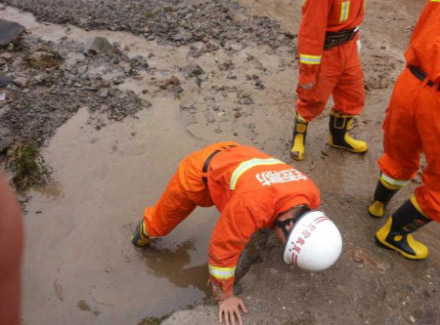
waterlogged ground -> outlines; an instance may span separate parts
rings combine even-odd
[[[211,230],[218,216],[216,209],[199,209],[170,235],[145,252],[133,250],[129,238],[145,206],[154,202],[172,175],[180,159],[188,153],[214,141],[233,140],[257,147],[287,162],[292,123],[297,70],[294,54],[300,6],[295,0],[220,2],[215,3],[166,1],[166,5],[152,1],[42,1],[10,0],[1,2],[33,11],[43,23],[27,13],[8,7],[0,11],[0,17],[20,22],[28,29],[23,48],[12,50],[6,64],[10,72],[29,78],[28,86],[10,90],[8,107],[2,106],[1,118],[19,140],[39,136],[45,159],[53,169],[53,182],[46,188],[32,191],[26,206],[26,249],[23,272],[23,324],[137,324],[165,316],[176,310],[199,306],[170,315],[163,324],[216,324],[216,308],[207,290],[206,250]],[[243,298],[250,312],[245,318],[245,324],[435,324],[440,323],[438,287],[440,282],[438,225],[431,224],[417,234],[429,244],[431,255],[428,260],[417,262],[403,260],[395,253],[379,249],[374,245],[373,234],[383,221],[369,218],[366,211],[378,174],[376,161],[381,152],[381,123],[394,81],[404,64],[402,53],[424,0],[386,1],[370,0],[362,32],[363,48],[362,56],[367,90],[367,107],[353,130],[356,135],[368,141],[371,150],[364,156],[355,156],[332,149],[326,145],[328,116],[324,114],[310,125],[306,160],[293,165],[309,174],[322,190],[323,208],[341,229],[344,237],[344,252],[339,262],[325,273],[311,273],[285,266],[280,259],[281,247],[272,237],[266,249],[241,282]],[[42,43],[46,49],[57,51],[63,59],[58,70],[38,71],[29,67],[23,57],[35,52]],[[96,34],[105,37],[119,49],[118,54],[110,58],[103,56],[87,57],[82,54],[82,44]],[[390,209],[398,207],[421,181],[417,179],[395,197]],[[30,103],[38,103],[39,109],[26,110]],[[26,128],[20,128],[18,122],[25,123]],[[47,82],[39,82],[42,75]]]

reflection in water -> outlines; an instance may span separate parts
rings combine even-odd
[[[201,265],[185,268],[186,265],[190,264],[191,258],[189,251],[195,250],[194,241],[190,239],[178,245],[176,249],[163,248],[160,244],[160,238],[156,244],[156,245],[153,244],[144,251],[143,255],[148,266],[148,270],[156,276],[166,278],[176,286],[184,288],[191,286],[198,289],[206,294],[205,299],[209,294],[210,291],[207,283],[208,277],[208,269],[207,262]]]
[[[44,186],[34,188],[37,192],[41,193],[45,197],[54,199],[58,197],[62,194],[62,187],[60,182],[51,179],[50,183]]]

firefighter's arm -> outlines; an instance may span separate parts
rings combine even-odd
[[[213,231],[209,248],[209,259],[208,263],[209,271],[209,283],[211,284],[214,296],[216,299],[221,301],[233,296],[233,287],[235,276],[235,272],[239,257],[253,233],[258,229],[253,217],[253,213],[250,207],[243,198],[232,198],[224,209]]]
[[[299,85],[307,85],[316,83],[317,75],[320,69],[324,48],[324,43],[331,0],[304,0],[303,5],[303,12],[298,35],[298,55],[300,64],[299,71],[300,71],[299,80]]]

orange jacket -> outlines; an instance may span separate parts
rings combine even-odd
[[[408,66],[417,66],[427,73],[429,79],[435,83],[440,84],[440,0],[428,0],[426,5],[413,32],[409,47],[405,54],[406,61]]]
[[[218,299],[224,299],[232,294],[235,268],[240,254],[253,233],[260,228],[272,228],[277,215],[299,205],[306,205],[313,209],[317,208],[320,203],[319,190],[310,179],[292,167],[251,147],[240,146],[219,152],[211,161],[208,171],[208,185],[211,198],[221,213],[220,217],[213,231],[209,247],[209,262],[210,281],[213,285],[214,291]]]
[[[299,84],[306,84],[316,82],[316,77],[319,71],[324,47],[325,33],[357,28],[362,23],[364,16],[364,0],[303,0],[302,15],[298,36],[298,53],[300,64],[300,71]]]

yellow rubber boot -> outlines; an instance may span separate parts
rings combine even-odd
[[[381,174],[375,190],[373,203],[369,206],[368,211],[371,216],[376,218],[380,218],[385,214],[385,210],[387,205],[398,190],[406,184],[406,182],[400,181],[401,185],[392,184],[384,178],[385,176]]]
[[[295,122],[291,148],[290,153],[291,158],[295,160],[303,160],[305,156],[305,142],[308,124],[308,122],[301,116],[297,113],[295,118]]]
[[[135,231],[132,235],[131,240],[133,245],[137,247],[145,247],[150,244],[152,238],[148,235],[144,229],[144,224],[143,219],[137,226]]]
[[[329,141],[329,145],[336,148],[345,150],[356,153],[364,153],[368,150],[368,146],[365,141],[357,140],[353,138],[349,135],[349,131],[351,130],[353,118],[353,115],[344,115],[332,110],[330,116],[329,131],[330,129]]]
[[[426,245],[413,238],[411,234],[424,225],[430,222],[431,220],[423,215],[413,204],[411,199],[406,202],[389,218],[384,226],[378,230],[375,237],[379,244],[384,247],[395,250],[403,256],[409,259],[423,259],[427,258],[429,253]]]

